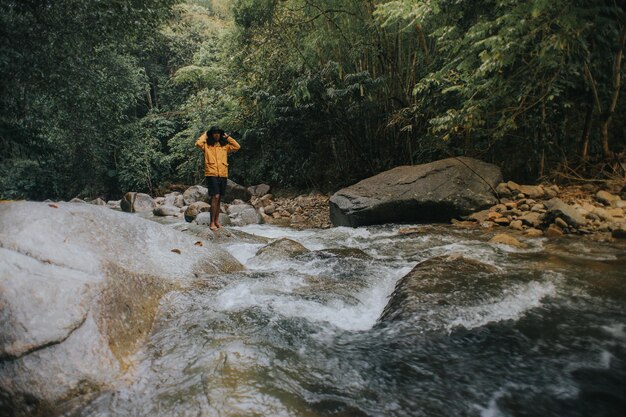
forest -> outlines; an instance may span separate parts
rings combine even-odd
[[[242,150],[231,157],[231,179],[245,185],[266,183],[280,189],[332,191],[397,165],[417,164],[451,156],[467,155],[500,165],[507,179],[530,182],[593,179],[625,174],[626,123],[623,56],[626,42],[626,8],[623,0],[187,0],[0,0],[0,199],[117,198],[126,191],[143,191],[157,195],[180,184],[198,184],[203,176],[201,155],[194,147],[195,138],[212,125],[222,126],[242,144]]]

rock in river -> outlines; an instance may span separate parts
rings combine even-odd
[[[379,320],[383,323],[389,321],[406,321],[417,322],[426,329],[430,326],[437,328],[449,325],[448,314],[451,308],[473,305],[479,303],[482,298],[486,298],[498,292],[503,282],[493,275],[498,271],[495,267],[470,258],[466,258],[457,254],[447,256],[440,256],[428,259],[419,263],[405,276],[399,280],[394,291]]]
[[[493,191],[502,179],[501,171],[497,166],[466,157],[445,159],[422,165],[396,167],[341,190],[334,194],[330,200],[331,221],[336,226],[356,226],[387,223],[448,221],[452,218],[472,213],[496,204],[497,199]]]
[[[0,415],[50,414],[49,407],[78,395],[96,391],[110,384],[130,366],[132,356],[142,344],[150,329],[161,297],[169,290],[188,287],[198,280],[197,276],[241,269],[241,265],[228,253],[209,242],[196,246],[198,239],[145,219],[94,205],[61,203],[54,205],[31,202],[0,203],[0,375]]]

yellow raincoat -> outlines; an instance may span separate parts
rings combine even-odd
[[[228,143],[222,147],[218,141],[213,145],[209,145],[207,142],[207,134],[205,131],[197,140],[195,145],[204,152],[205,172],[205,176],[228,177],[228,169],[227,154],[234,152],[240,149],[240,145],[231,136],[226,136]]]

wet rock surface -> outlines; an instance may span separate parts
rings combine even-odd
[[[466,306],[478,303],[501,290],[503,283],[497,279],[498,269],[491,265],[457,254],[434,257],[419,263],[405,276],[399,280],[379,320],[382,323],[390,321],[416,321],[418,325],[428,324],[424,327],[437,326],[442,321],[444,317],[437,317],[439,311],[448,310],[447,306]],[[484,290],[478,297],[474,289],[478,285]]]
[[[0,408],[18,414],[41,411],[49,404],[100,389],[113,382],[131,365],[133,353],[141,346],[149,331],[161,297],[170,290],[192,286],[198,274],[212,275],[243,268],[230,254],[206,241],[197,246],[198,240],[151,221],[90,204],[51,204],[28,202],[15,202],[0,205],[0,255],[3,261],[0,265],[0,356]]]

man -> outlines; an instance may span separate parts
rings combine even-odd
[[[206,184],[210,199],[210,229],[215,230],[221,227],[218,220],[220,208],[221,197],[225,194],[228,175],[228,168],[227,155],[240,149],[240,145],[231,137],[222,130],[216,126],[212,126],[209,130],[201,135],[196,142],[196,146],[203,151],[204,155],[205,173]]]

